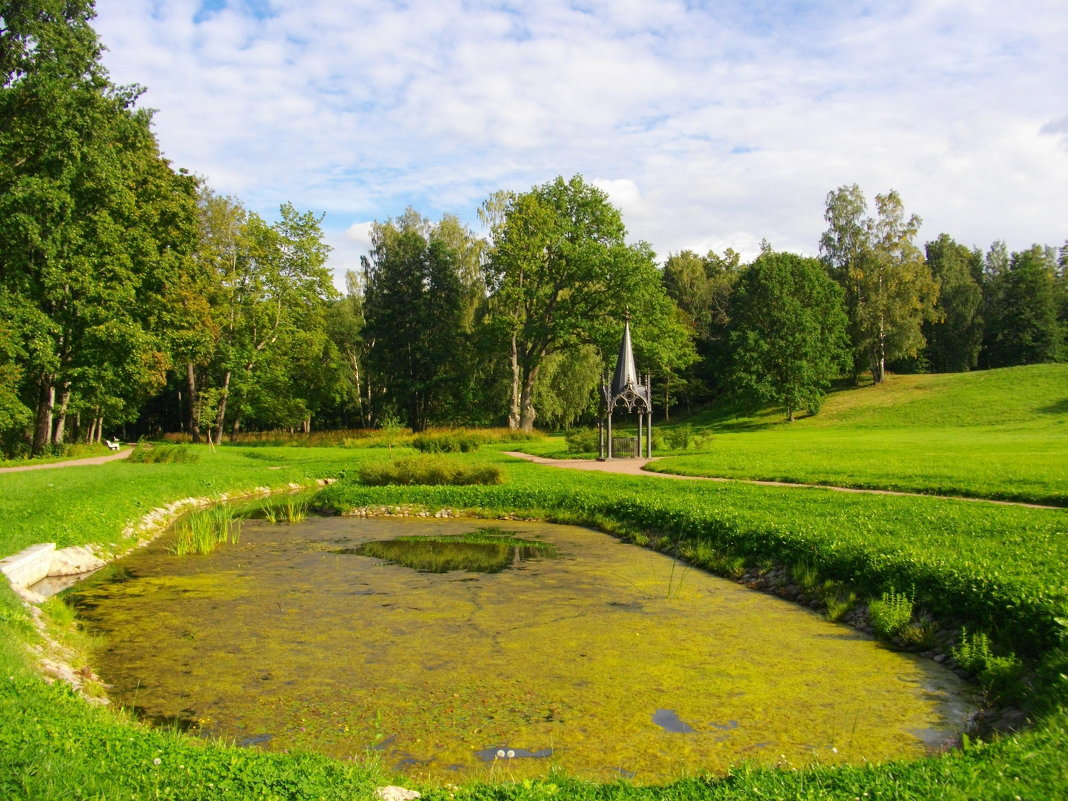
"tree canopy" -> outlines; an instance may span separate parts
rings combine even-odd
[[[678,369],[693,359],[692,347],[674,305],[664,292],[651,249],[644,243],[627,245],[621,215],[609,202],[605,193],[576,176],[566,181],[561,176],[524,194],[510,197],[495,229],[486,269],[490,317],[507,354],[511,371],[511,398],[508,417],[509,426],[529,431],[535,422],[534,385],[547,356],[585,344],[597,345],[602,354],[613,353],[627,309],[643,324],[634,326],[636,348],[661,370]]]
[[[829,383],[849,366],[849,350],[842,290],[827,274],[823,265],[817,260],[792,254],[768,252],[762,254],[741,276],[732,299],[729,340],[732,357],[731,376],[735,391],[757,400],[782,406],[791,422],[799,410],[818,411]]]

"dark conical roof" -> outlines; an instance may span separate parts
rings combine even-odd
[[[629,386],[633,390],[639,386],[639,382],[636,370],[633,353],[628,319],[625,323],[623,338],[621,343],[614,376],[611,387],[612,395],[617,396],[624,392]]]

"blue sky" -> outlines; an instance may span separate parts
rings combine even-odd
[[[270,219],[284,200],[323,214],[336,273],[358,266],[370,221],[398,215],[409,205],[433,219],[451,211],[477,228],[476,209],[493,190],[524,190],[557,176],[579,173],[605,190],[623,213],[631,239],[649,241],[661,258],[685,248],[756,254],[763,237],[779,250],[816,254],[827,192],[857,182],[869,197],[894,188],[924,221],[920,242],[948,233],[963,243],[985,249],[997,238],[1020,250],[1035,242],[1060,246],[1068,236],[1068,10],[1063,0],[927,0],[923,2],[680,2],[676,0],[550,0],[501,2],[446,0],[97,0],[96,27],[108,49],[104,59],[115,81],[147,86],[142,103],[157,110],[156,131],[166,157]]]

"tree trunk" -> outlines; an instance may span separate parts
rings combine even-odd
[[[41,377],[35,421],[34,433],[31,451],[31,455],[36,456],[41,455],[50,440],[52,432],[52,419],[55,397],[54,376],[50,374],[45,374]]]
[[[232,371],[227,370],[225,374],[215,423],[214,440],[214,445],[221,445],[229,390],[229,387]]]
[[[56,415],[54,430],[52,437],[52,444],[58,446],[64,443],[67,412],[71,391],[69,381],[64,381],[61,386],[58,408]]]
[[[238,437],[243,421],[243,414],[239,411],[235,417],[232,424],[230,439],[231,443],[237,443]]]
[[[311,429],[312,417],[310,413],[303,419],[302,432],[307,435],[311,433]]]
[[[522,382],[522,386],[520,400],[520,405],[519,428],[523,431],[528,433],[533,431],[536,412],[533,406],[533,388],[539,368],[533,367],[528,373]]]
[[[511,395],[508,418],[508,429],[515,430],[521,427],[521,372],[519,363],[516,337],[513,333],[511,341],[511,348],[510,361],[512,377]]]
[[[197,386],[194,366],[192,360],[187,360],[188,411],[187,429],[193,443],[201,443],[201,435],[199,419],[200,415],[200,401]]]

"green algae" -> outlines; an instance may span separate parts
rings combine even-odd
[[[849,628],[828,623],[805,609],[691,569],[681,583],[675,561],[583,528],[502,521],[501,528],[517,538],[553,546],[559,558],[520,560],[498,573],[426,573],[352,553],[336,553],[389,537],[443,537],[469,533],[470,521],[330,518],[283,527],[247,522],[242,541],[202,557],[178,559],[162,544],[123,561],[124,581],[77,588],[81,615],[106,642],[96,664],[114,700],[147,718],[238,743],[278,751],[315,750],[341,758],[363,758],[372,751],[387,765],[430,780],[543,775],[554,765],[586,778],[660,782],[689,773],[723,770],[742,759],[793,766],[920,757],[963,730],[970,707],[968,691],[952,673],[917,657],[892,652]]]
[[[555,557],[555,550],[547,543],[513,537],[495,527],[452,536],[403,536],[364,543],[353,548],[336,549],[334,553],[352,554],[381,559],[424,572],[441,573],[461,570],[471,572],[495,573],[529,559],[544,556]]]

